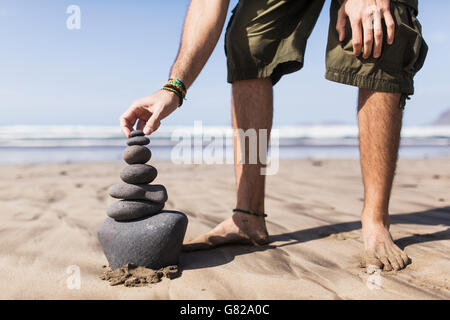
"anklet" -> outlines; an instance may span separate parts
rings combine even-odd
[[[238,212],[247,214],[261,217],[267,217],[267,214],[263,213],[259,213],[251,211],[244,210],[236,208],[231,211],[236,212]]]

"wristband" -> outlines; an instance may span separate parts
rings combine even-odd
[[[174,93],[179,97],[180,101],[179,107],[183,104],[183,100],[185,100],[186,92],[186,88],[183,82],[179,79],[175,77],[170,77],[169,79],[160,90],[164,90],[169,91]]]

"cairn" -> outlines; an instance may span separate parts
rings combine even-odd
[[[127,142],[128,146],[123,153],[123,159],[129,165],[121,171],[120,178],[124,183],[111,186],[108,191],[110,196],[119,200],[108,207],[107,212],[108,217],[103,221],[98,230],[98,237],[103,250],[111,268],[116,269],[124,266],[129,263],[151,269],[159,269],[171,265],[177,265],[188,221],[186,215],[178,211],[163,210],[168,197],[166,188],[162,185],[156,184],[151,184],[157,177],[157,170],[153,166],[146,164],[151,158],[151,151],[145,146],[150,143],[150,139],[140,130],[132,131]]]

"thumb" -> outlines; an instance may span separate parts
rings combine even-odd
[[[153,113],[145,125],[143,131],[145,135],[148,135],[152,133],[158,129],[160,125],[160,118],[159,114]]]

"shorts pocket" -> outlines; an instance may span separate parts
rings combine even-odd
[[[396,26],[397,29],[394,37],[394,41],[392,45],[387,45],[383,48],[381,57],[379,58],[378,63],[383,69],[387,69],[398,72],[408,72],[416,59],[416,54],[414,48],[418,36],[415,30],[403,23]]]
[[[428,46],[423,38],[422,40],[421,38],[420,48],[417,59],[416,60],[411,69],[411,70],[413,73],[414,74],[418,72],[423,66],[428,52]]]
[[[407,19],[398,18],[397,21],[394,43],[391,45],[386,45],[383,49],[382,56],[379,58],[378,63],[384,69],[390,70],[396,73],[405,73],[411,75],[413,75],[421,69],[425,61],[428,49],[428,47],[421,34],[421,27],[414,15],[413,8],[405,7],[408,16]],[[395,15],[398,17],[401,15]]]

